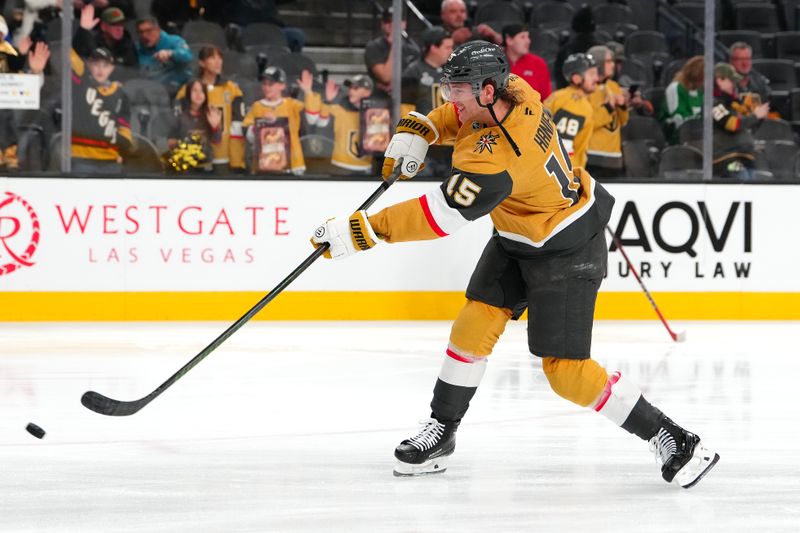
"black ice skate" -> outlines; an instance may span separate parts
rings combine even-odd
[[[655,452],[656,460],[662,464],[661,470],[663,479],[668,482],[675,482],[685,489],[690,488],[699,482],[703,476],[713,468],[720,458],[718,454],[704,447],[699,436],[685,430],[676,424],[670,418],[665,418],[658,432],[650,441],[651,451]]]
[[[412,476],[445,472],[447,465],[447,457],[452,454],[455,448],[455,435],[459,422],[440,422],[433,418],[420,421],[422,425],[419,433],[414,437],[402,441],[395,451],[395,456],[398,460],[394,470],[394,476]]]

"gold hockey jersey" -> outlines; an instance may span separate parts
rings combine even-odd
[[[208,93],[208,104],[212,107],[219,107],[222,111],[222,135],[219,143],[212,144],[213,160],[215,164],[229,164],[231,168],[245,168],[245,149],[242,122],[245,112],[245,108],[242,91],[234,81],[224,80],[218,77],[215,83],[207,87]],[[176,96],[176,103],[186,97],[186,88],[184,84],[179,90]]]
[[[511,109],[502,123],[520,148],[521,156],[517,156],[497,125],[472,123],[462,124],[453,105],[449,103],[434,109],[428,116],[440,133],[438,144],[454,143],[453,175],[439,187],[420,197],[393,205],[368,218],[377,234],[389,242],[433,239],[451,234],[472,220],[489,213],[502,244],[509,253],[521,257],[534,257],[571,250],[584,244],[605,226],[610,216],[613,199],[583,168],[573,166],[553,121],[543,108],[539,94],[517,76],[510,75],[509,87],[523,96],[524,101]]]
[[[347,101],[343,104],[323,104],[318,124],[321,128],[326,126],[331,117],[333,118],[334,144],[330,164],[343,169],[360,172],[370,171],[372,164],[372,156],[359,156],[360,130],[360,111]]]
[[[319,94],[314,92],[306,92],[304,98],[304,102],[291,98],[285,98],[271,102],[264,99],[254,102],[241,124],[246,129],[255,124],[256,119],[261,117],[274,118],[284,117],[288,119],[291,158],[289,168],[291,172],[299,173],[305,170],[305,162],[299,137],[301,122],[301,114],[305,113],[307,121],[312,125],[317,123],[321,106],[321,99]]]
[[[613,107],[607,104],[608,95],[621,95],[622,90],[616,81],[609,79],[604,83],[598,85],[597,90],[589,95],[589,100],[592,105],[594,126],[588,148],[588,164],[602,167],[619,169],[623,167],[623,163],[621,147],[621,128],[628,122],[629,114],[627,107]]]
[[[584,92],[577,88],[570,86],[554,92],[545,100],[544,105],[550,112],[556,125],[557,130],[575,166],[586,167],[588,148],[594,127],[593,120],[593,110],[592,105]]]

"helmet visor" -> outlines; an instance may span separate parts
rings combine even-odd
[[[446,78],[442,78],[440,87],[442,96],[448,102],[461,102],[476,97],[472,84],[464,82],[454,82],[450,81]]]

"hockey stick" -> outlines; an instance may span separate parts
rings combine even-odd
[[[606,225],[606,229],[610,235],[615,245],[621,253],[625,260],[629,268],[638,282],[648,300],[671,337],[676,342],[683,342],[686,338],[686,332],[682,331],[678,333],[673,332],[655,302],[653,298],[644,284],[626,253],[620,240],[610,227]]]
[[[185,365],[151,393],[137,400],[131,401],[121,401],[110,398],[94,391],[88,391],[83,394],[81,402],[85,407],[100,414],[111,416],[128,416],[136,413],[156,398],[186,374],[223,343],[279,294],[326,251],[330,245],[326,243],[316,249],[282,281],[270,292]],[[399,178],[402,161],[402,157],[398,162],[396,169],[372,194],[357,210],[366,210]]]

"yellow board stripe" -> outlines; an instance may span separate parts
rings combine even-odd
[[[254,292],[0,292],[0,321],[95,321],[236,320],[265,295]],[[269,304],[255,319],[262,320],[452,320],[465,301],[462,292],[285,292]],[[800,293],[752,293],[721,292],[717,293],[657,293],[653,295],[662,312],[668,320],[800,320]],[[596,319],[653,320],[658,319],[642,292],[600,292],[596,312]]]

